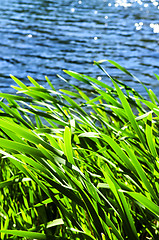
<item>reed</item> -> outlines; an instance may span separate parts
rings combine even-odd
[[[0,105],[0,157],[1,161],[0,188],[0,204],[1,239],[82,239],[121,240],[128,239],[132,240],[159,239],[159,233],[159,134],[158,127],[159,109],[158,105],[159,100],[153,91],[147,89],[144,85],[149,97],[149,101],[133,89],[109,75],[99,62],[94,63],[112,80],[113,87],[103,82],[88,76],[69,71],[64,71],[70,76],[92,87],[91,97],[75,86],[73,92],[64,89],[56,90],[46,76],[50,88],[46,89],[29,76],[31,86],[27,86],[15,77],[11,76],[16,84],[13,88],[17,91],[15,95],[0,93],[1,100]],[[115,62],[109,62],[131,77],[136,79],[132,74]]]

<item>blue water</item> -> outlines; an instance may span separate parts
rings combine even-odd
[[[96,77],[102,81],[108,81],[107,77],[93,64],[93,60],[109,59],[113,60],[125,67],[159,95],[159,83],[154,76],[154,73],[159,74],[159,2],[154,0],[149,1],[147,0],[85,0],[55,0],[36,0],[32,1],[16,0],[0,0],[0,90],[3,92],[13,92],[12,88],[7,88],[14,82],[10,79],[9,74],[13,74],[27,84],[27,74],[39,81],[41,85],[47,86],[44,80],[46,74],[56,89],[63,87],[67,87],[65,83],[57,78],[56,74],[59,74],[69,79],[69,77],[63,74],[63,69],[67,69],[90,75]],[[117,70],[108,63],[104,63],[103,65],[109,73],[127,83],[143,94],[143,88],[134,80]],[[83,88],[87,87],[75,80],[70,79],[71,83]]]

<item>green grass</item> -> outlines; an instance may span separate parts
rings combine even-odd
[[[15,95],[0,93],[0,155],[1,163],[0,186],[0,235],[0,239],[82,239],[121,240],[128,239],[132,240],[159,239],[159,133],[158,129],[159,109],[158,105],[159,100],[152,90],[145,88],[149,97],[149,101],[133,89],[108,74],[99,62],[94,62],[106,75],[106,80],[102,82],[89,76],[69,71],[64,72],[92,87],[92,94],[89,96],[73,85],[74,91],[63,90],[55,90],[50,80],[46,77],[49,86],[48,90],[41,86],[33,79],[29,77],[31,85],[27,86],[15,77],[11,76],[17,85],[12,87],[17,91]],[[123,67],[112,61],[108,61],[130,77],[137,79]],[[112,81],[113,87],[106,83],[109,77]]]

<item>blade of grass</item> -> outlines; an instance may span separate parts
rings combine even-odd
[[[129,120],[137,134],[139,138],[139,139],[145,148],[146,148],[146,145],[144,136],[139,127],[135,119],[135,117],[130,107],[130,106],[127,101],[123,93],[117,84],[113,81],[113,83],[118,93],[120,99],[122,103],[124,109],[127,115]]]
[[[39,239],[45,240],[47,239],[45,234],[41,233],[29,232],[29,231],[13,230],[0,230],[1,233],[9,234],[14,236],[23,237],[31,239],[36,239],[34,238]]]

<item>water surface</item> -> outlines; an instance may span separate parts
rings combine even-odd
[[[46,85],[44,81],[45,74],[49,77],[56,89],[66,87],[64,83],[56,77],[56,74],[63,74],[62,69],[68,69],[90,75],[106,82],[108,79],[97,67],[92,65],[94,60],[109,59],[114,60],[128,69],[150,88],[159,94],[159,83],[154,76],[154,73],[159,74],[159,2],[154,0],[149,1],[145,0],[90,0],[64,0],[36,0],[32,1],[16,0],[0,0],[0,54],[0,90],[4,92],[13,91],[8,87],[13,83],[8,74],[13,74],[27,84],[27,74],[38,80],[41,84]],[[144,90],[134,80],[117,70],[109,64],[103,64],[109,73],[136,88],[141,94]],[[71,78],[70,82],[84,88],[86,87],[82,84]]]

